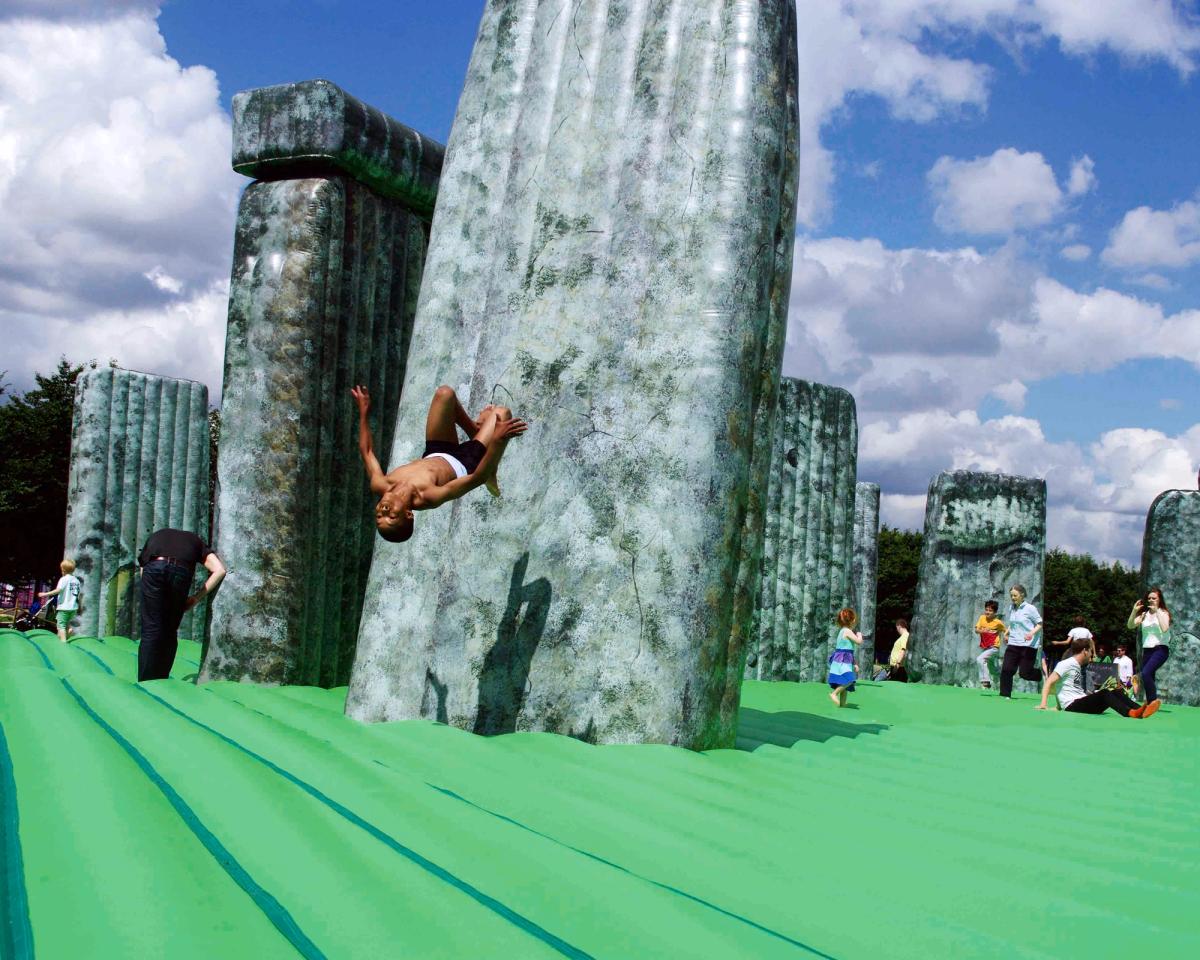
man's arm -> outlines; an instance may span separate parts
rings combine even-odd
[[[1046,679],[1043,689],[1041,704],[1035,709],[1043,710],[1047,709],[1048,696],[1052,692],[1054,687],[1061,678],[1057,672],[1052,672]]]
[[[485,482],[491,468],[499,458],[509,437],[524,432],[527,426],[523,420],[513,419],[499,422],[482,459],[473,473],[433,489],[422,495],[425,507],[433,508],[451,500],[457,499],[481,485]]]
[[[385,493],[388,488],[385,476],[374,450],[372,435],[367,418],[370,407],[369,392],[365,386],[360,385],[350,389],[358,410],[359,420],[358,448],[368,477],[371,492],[379,494]]]
[[[205,568],[209,570],[210,574],[201,590],[189,598],[185,605],[185,610],[189,609],[198,603],[217,588],[225,576],[227,571],[223,563],[215,552],[209,554],[204,561]]]

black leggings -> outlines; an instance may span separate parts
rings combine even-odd
[[[1037,666],[1037,648],[1031,647],[1015,646],[1009,643],[1004,650],[1000,679],[1000,697],[1011,697],[1014,674],[1018,672],[1022,678],[1035,683],[1041,681],[1042,676]]]
[[[1102,713],[1107,709],[1111,708],[1123,716],[1128,716],[1131,710],[1137,708],[1138,704],[1122,692],[1110,690],[1099,690],[1073,701],[1064,709],[1068,712],[1074,712],[1097,715]]]

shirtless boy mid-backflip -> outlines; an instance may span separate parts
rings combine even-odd
[[[430,406],[426,427],[426,445],[422,458],[397,467],[385,474],[374,451],[372,435],[367,420],[371,400],[366,386],[355,386],[351,391],[359,413],[359,448],[372,492],[381,495],[375,510],[376,527],[381,537],[392,542],[405,542],[413,535],[413,511],[433,509],[484,484],[494,496],[499,496],[497,469],[509,438],[525,432],[528,425],[522,420],[513,418],[509,408],[488,404],[474,420],[465,411],[451,386],[442,385],[437,388]],[[460,444],[457,432],[460,426],[470,439]]]

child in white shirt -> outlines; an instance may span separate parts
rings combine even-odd
[[[39,598],[46,599],[57,596],[56,620],[59,640],[64,643],[68,642],[70,623],[76,616],[80,607],[81,581],[74,576],[75,562],[70,558],[65,558],[60,564],[61,576],[54,590],[38,594]]]

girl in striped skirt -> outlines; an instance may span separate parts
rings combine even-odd
[[[854,645],[863,643],[863,636],[854,630],[857,623],[857,614],[852,608],[843,608],[837,615],[837,631],[835,648],[829,658],[828,682],[832,689],[830,697],[837,707],[845,707],[848,688],[855,683],[856,677],[854,666]]]

